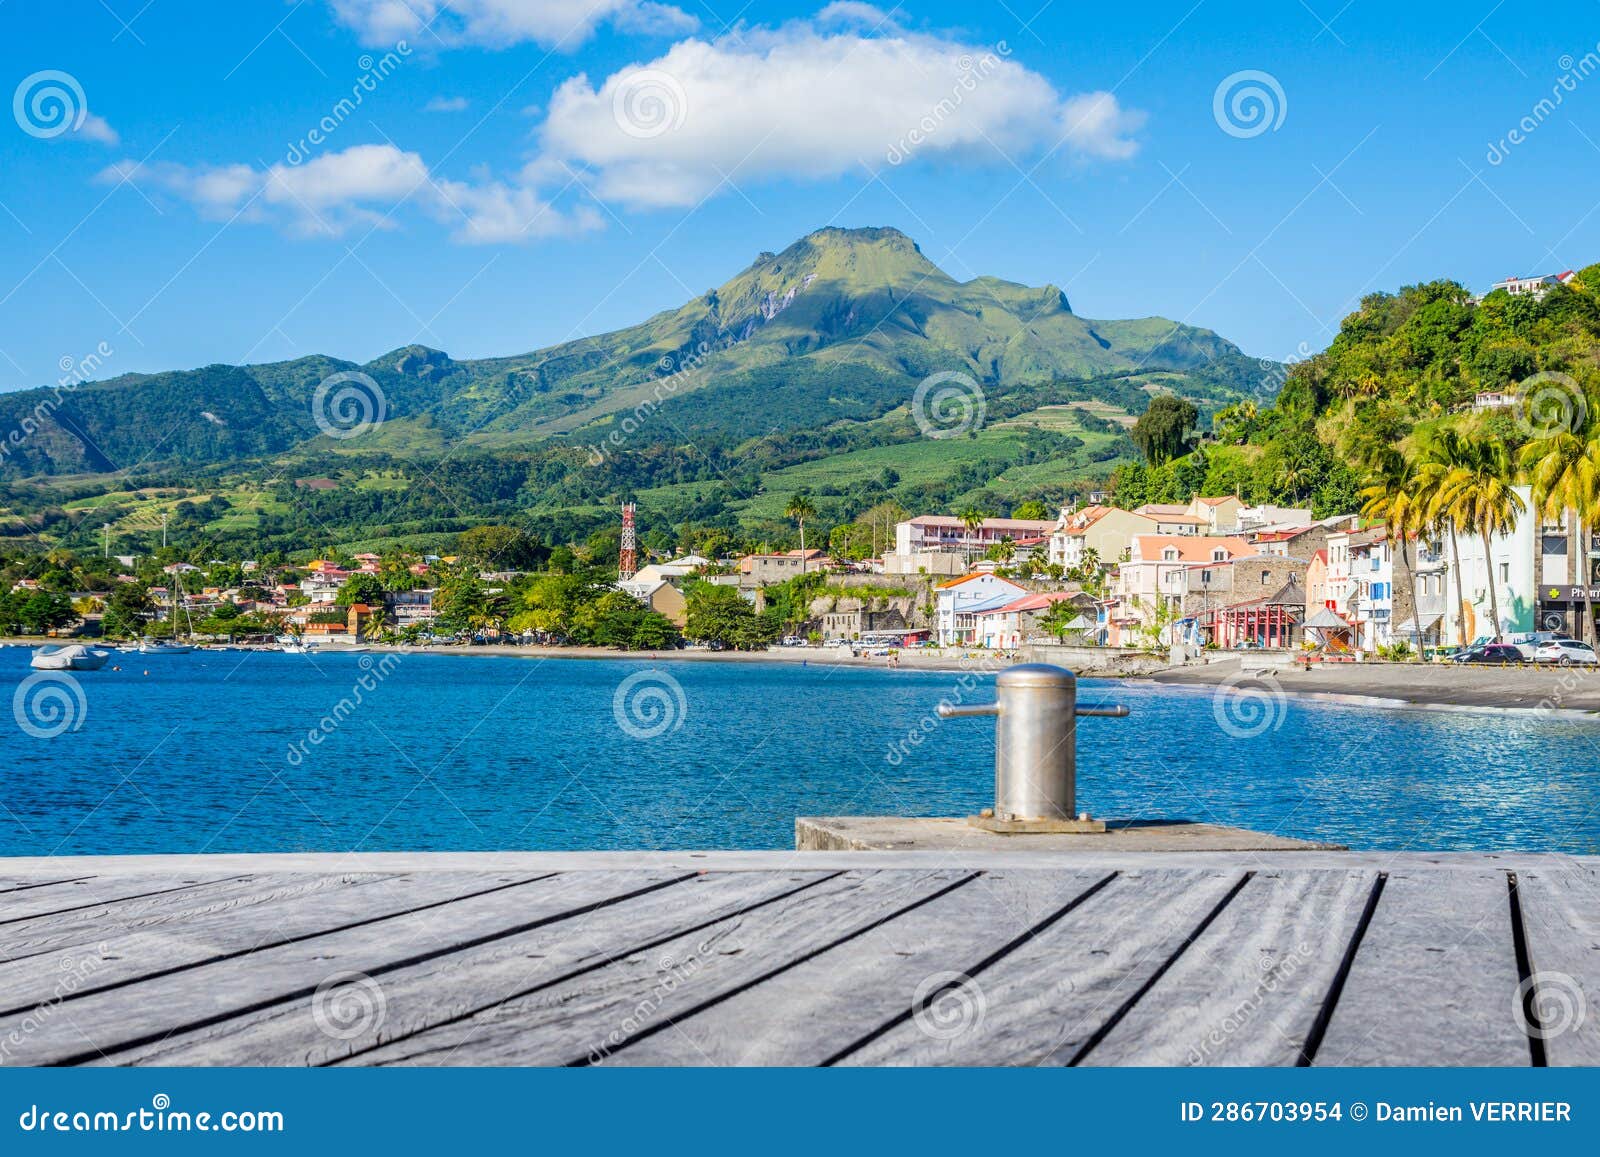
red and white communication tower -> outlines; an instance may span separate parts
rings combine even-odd
[[[635,517],[635,503],[627,502],[621,506],[622,520],[619,565],[619,577],[623,582],[632,579],[637,571]]]

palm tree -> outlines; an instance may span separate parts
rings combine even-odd
[[[1586,571],[1592,533],[1600,513],[1600,444],[1592,424],[1586,422],[1584,428],[1574,430],[1563,427],[1523,446],[1519,454],[1519,463],[1532,492],[1532,500],[1538,513],[1545,519],[1563,516],[1568,508],[1576,514],[1580,535],[1578,555]],[[1582,632],[1591,639],[1595,637],[1594,602],[1586,597],[1586,621]],[[1588,589],[1588,576],[1585,572],[1583,578],[1586,594]]]
[[[1443,508],[1455,524],[1478,533],[1483,541],[1493,624],[1490,641],[1498,640],[1502,631],[1492,557],[1492,536],[1510,533],[1526,505],[1513,488],[1514,476],[1510,453],[1503,441],[1492,437],[1464,439],[1465,457],[1447,476],[1441,498]]]
[[[1458,537],[1461,527],[1451,514],[1446,498],[1454,471],[1461,467],[1469,455],[1466,440],[1454,430],[1444,427],[1420,438],[1415,491],[1430,531],[1448,536],[1452,554],[1450,573],[1455,578],[1456,592],[1452,613],[1456,641],[1465,644],[1463,618],[1464,596]]]
[[[1410,560],[1409,541],[1412,535],[1423,533],[1428,521],[1426,508],[1418,502],[1415,488],[1416,470],[1412,462],[1401,452],[1391,449],[1376,456],[1373,479],[1360,493],[1365,502],[1361,512],[1364,517],[1383,520],[1392,551],[1398,547],[1409,590],[1412,613],[1412,634],[1416,637],[1418,659],[1422,650],[1421,626],[1417,614],[1416,579]]]
[[[797,522],[799,527],[801,556],[801,573],[804,574],[806,565],[805,526],[807,520],[816,517],[817,511],[807,495],[802,492],[792,496],[785,509],[785,516]]]

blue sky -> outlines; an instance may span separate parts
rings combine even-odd
[[[950,273],[1064,286],[1077,313],[1095,318],[1162,315],[1213,328],[1254,355],[1286,358],[1323,347],[1362,293],[1446,275],[1480,288],[1501,276],[1574,268],[1600,259],[1600,5],[1540,4],[1536,21],[1513,3],[1197,2],[1109,5],[1002,3],[811,4],[633,0],[313,0],[212,5],[182,0],[6,0],[0,4],[0,88],[13,94],[11,118],[0,118],[0,390],[44,384],[104,343],[104,374],[281,359],[319,352],[359,360],[417,341],[465,358],[511,354],[632,323],[724,281],[754,258],[825,224],[898,226]]]

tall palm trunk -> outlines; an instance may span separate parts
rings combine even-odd
[[[801,557],[801,574],[804,575],[806,571],[805,523],[804,519],[799,519],[799,526]]]
[[[1501,631],[1501,621],[1499,613],[1497,592],[1494,573],[1494,564],[1491,552],[1491,534],[1487,526],[1482,532],[1482,536],[1485,553],[1488,585],[1493,619],[1492,630],[1489,641],[1494,642],[1499,639]]]
[[[1452,555],[1452,573],[1456,586],[1456,595],[1452,609],[1452,619],[1455,629],[1456,645],[1465,645],[1470,641],[1464,638],[1464,624],[1462,610],[1464,595],[1458,540],[1455,527],[1452,523],[1449,528],[1449,533]]]
[[[1398,536],[1400,539],[1402,564],[1406,574],[1409,590],[1412,615],[1413,633],[1416,640],[1416,655],[1420,662],[1423,646],[1420,619],[1417,606],[1416,577],[1414,569],[1410,563],[1407,537],[1403,533]]]

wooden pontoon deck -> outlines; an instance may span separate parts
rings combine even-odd
[[[881,1065],[1293,1065],[1600,1064],[1600,883],[1596,857],[1323,853],[1203,854],[951,854],[908,852],[147,857],[0,861],[0,1065]]]

